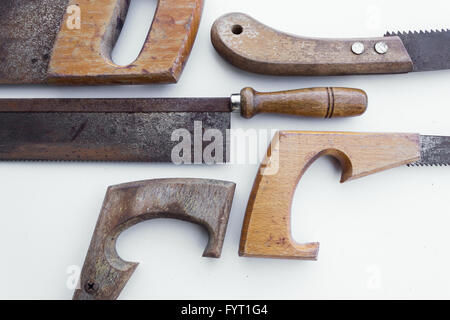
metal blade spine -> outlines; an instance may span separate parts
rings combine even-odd
[[[73,98],[60,99],[56,98],[42,99],[0,99],[0,114],[13,112],[24,113],[123,113],[144,113],[167,112],[231,112],[230,98],[206,98],[103,98],[77,99]]]

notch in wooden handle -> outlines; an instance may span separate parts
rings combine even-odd
[[[241,92],[241,113],[244,118],[252,118],[255,114],[265,113],[271,113],[310,117],[326,118],[345,117],[359,116],[366,111],[368,102],[367,94],[363,91],[358,89],[344,88],[330,88],[313,88],[276,92],[264,93],[258,92],[251,88],[244,88]]]

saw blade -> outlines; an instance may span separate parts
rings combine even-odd
[[[450,137],[444,136],[420,136],[420,140],[421,160],[417,162],[411,164],[408,166],[446,166],[450,165]]]
[[[218,163],[228,162],[228,146],[227,131],[230,127],[231,114],[227,112],[165,112],[143,113],[88,113],[78,112],[74,113],[36,112],[27,113],[15,112],[5,112],[0,114],[0,160],[91,161],[163,162],[170,162],[181,163],[176,161],[183,158],[183,163],[209,163],[203,158],[203,151],[207,148]],[[210,146],[213,142],[221,148],[211,150]],[[210,129],[216,129],[209,135],[205,134]],[[219,134],[223,140],[218,140]]]
[[[450,69],[450,30],[442,30],[440,31],[401,32],[389,32],[385,34],[386,37],[391,36],[398,36],[402,41],[407,51],[413,62],[414,66],[413,71],[417,72],[420,71],[428,71]]]
[[[2,0],[0,6],[0,82],[9,84],[20,83],[40,83],[45,80],[53,46],[65,12],[69,0],[53,0],[49,1],[39,0],[34,1],[26,0]]]

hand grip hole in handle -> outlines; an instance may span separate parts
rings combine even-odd
[[[123,22],[131,17],[125,18],[128,11],[129,0],[68,0],[72,4],[77,4],[81,11],[81,30],[74,30],[67,28],[64,23],[56,37],[54,44],[51,58],[48,68],[46,81],[50,83],[75,85],[80,84],[119,84],[174,83],[178,81],[191,51],[199,26],[204,0],[159,0],[150,29],[146,36],[144,45],[136,60],[131,64],[125,67],[119,66],[111,61],[111,51],[119,35]],[[150,21],[151,16],[150,9],[146,10]],[[66,14],[63,19],[68,19]]]
[[[111,59],[113,63],[119,66],[127,66],[133,63],[139,56],[143,49],[144,45],[149,33],[156,10],[158,2],[154,0],[150,1],[146,0],[131,0],[126,15],[125,20],[118,19],[117,32],[120,32],[117,39],[111,51]]]

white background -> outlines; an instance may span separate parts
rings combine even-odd
[[[322,157],[307,171],[296,192],[293,208],[293,235],[297,241],[321,241],[321,248],[317,262],[239,258],[237,252],[245,208],[258,165],[194,166],[179,167],[167,164],[37,163],[0,163],[1,230],[0,235],[0,298],[51,299],[70,299],[74,290],[67,288],[69,266],[82,266],[107,186],[130,181],[170,177],[191,177],[221,179],[237,182],[237,187],[221,260],[200,257],[208,239],[202,228],[188,223],[171,220],[155,220],[142,223],[124,232],[118,242],[118,253],[126,260],[139,261],[140,265],[121,294],[120,299],[209,299],[416,298],[450,298],[450,232],[450,212],[448,202],[450,187],[450,168],[397,168],[345,184],[339,184],[341,170],[336,161]],[[450,3],[444,0],[407,1],[318,0],[314,1],[272,0],[207,0],[197,39],[189,61],[179,83],[175,85],[66,88],[32,86],[20,87],[0,87],[0,97],[134,97],[175,96],[227,96],[249,85],[260,91],[268,91],[317,86],[344,86],[361,88],[367,91],[370,103],[368,112],[363,117],[328,121],[284,117],[260,116],[248,121],[233,115],[233,128],[361,131],[390,132],[418,132],[425,134],[450,135],[450,71],[381,76],[313,77],[277,77],[254,75],[234,68],[219,57],[210,43],[209,32],[213,21],[223,14],[235,11],[246,13],[274,28],[294,34],[321,37],[358,37],[381,36],[386,31],[450,28],[448,15]],[[131,0],[133,21],[129,20],[113,55],[117,63],[126,64],[136,56],[154,11],[157,0]]]

